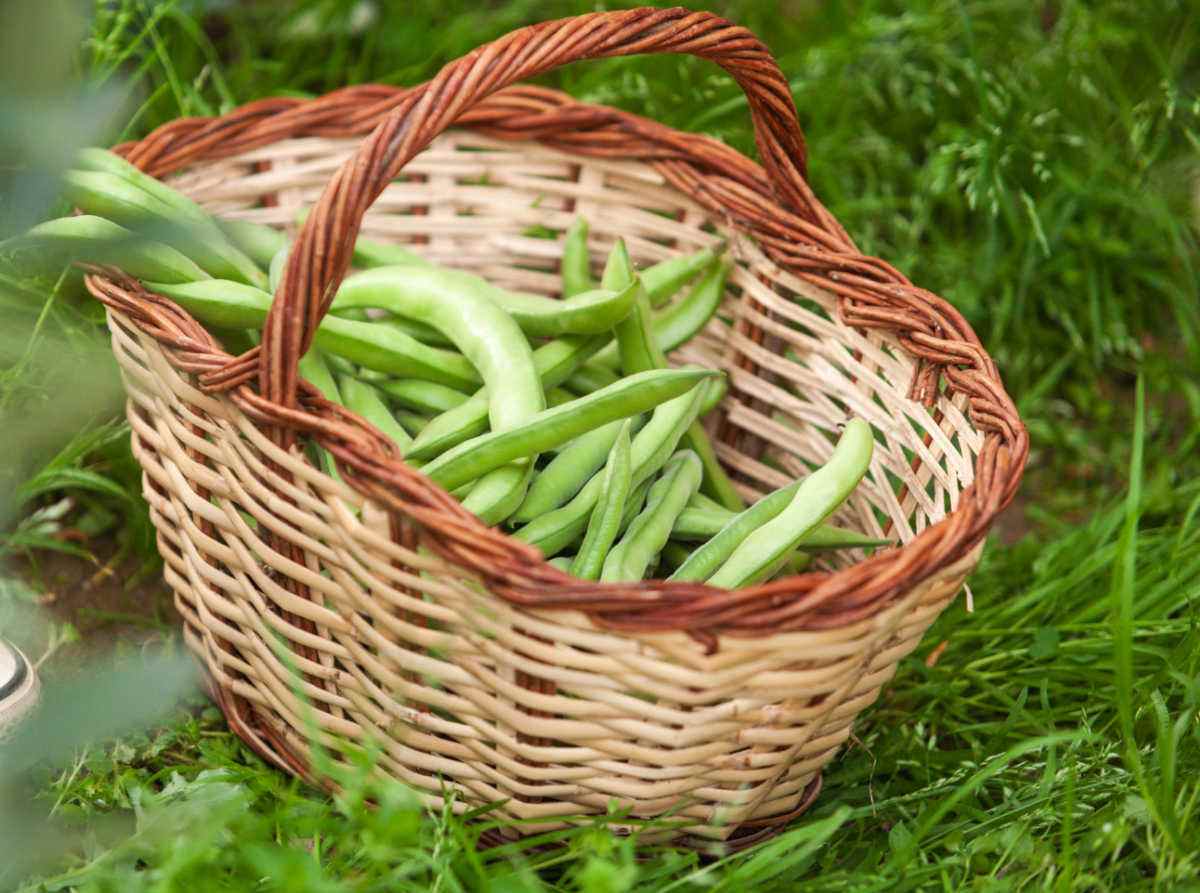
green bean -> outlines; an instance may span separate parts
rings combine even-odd
[[[598,578],[610,549],[617,536],[632,484],[631,445],[632,418],[621,422],[605,463],[601,486],[602,495],[590,515],[583,541],[570,568],[570,572],[581,579],[594,580]]]
[[[606,332],[628,314],[634,295],[629,289],[613,291],[603,289],[590,291],[565,300],[555,300],[544,296],[507,291],[465,271],[431,266],[397,265],[370,269],[350,276],[341,284],[332,306],[339,309],[350,307],[378,307],[412,319],[411,302],[435,303],[457,294],[468,294],[486,299],[507,313],[526,335],[536,337],[569,334],[596,334]]]
[[[372,319],[375,324],[388,326],[396,328],[423,344],[439,347],[453,346],[453,342],[437,330],[427,325],[393,314],[383,317],[379,317]],[[338,308],[330,311],[335,315],[344,318],[356,318],[360,316],[371,319],[363,308]]]
[[[694,277],[723,253],[726,247],[723,241],[714,248],[706,248],[691,254],[667,259],[644,270],[640,275],[652,307],[659,307],[666,303],[683,285]]]
[[[369,270],[346,278],[332,303],[342,307],[377,306],[431,326],[449,337],[478,370],[489,390],[489,414],[493,430],[502,430],[522,422],[545,407],[544,392],[533,361],[531,348],[513,320],[491,298],[495,289],[483,280],[460,271],[434,268],[394,266]]]
[[[662,474],[649,490],[645,506],[633,521],[622,538],[607,556],[601,574],[602,581],[632,581],[642,579],[648,567],[667,542],[676,518],[699,487],[702,475],[701,461],[689,450],[682,450],[672,456],[663,470]]]
[[[650,325],[651,315],[650,303],[643,290],[639,289],[631,312],[616,328],[617,345],[622,370],[628,375],[649,369],[667,367],[666,359],[656,342]],[[732,510],[741,510],[745,505],[718,460],[709,438],[700,423],[695,421],[684,436],[684,445],[694,451],[702,462],[704,491]],[[606,267],[602,284],[609,288],[619,287],[629,273],[630,264],[622,242],[618,241]]]
[[[690,292],[681,300],[672,304],[654,317],[653,326],[656,341],[663,352],[668,352],[688,341],[704,328],[713,317],[721,303],[731,268],[729,263],[717,259],[706,269]]]
[[[176,283],[192,282],[209,278],[208,274],[185,255],[169,245],[140,236],[123,227],[104,218],[91,215],[79,215],[47,221],[4,243],[7,248],[20,249],[33,248],[42,253],[75,261],[84,261],[117,267],[138,280]]]
[[[664,565],[672,569],[675,569],[682,565],[687,560],[691,553],[689,549],[680,543],[671,540],[665,544],[660,554],[660,568]]]
[[[176,209],[117,175],[104,172],[72,170],[63,174],[64,196],[86,214],[96,214],[127,228],[171,245],[190,257],[210,275],[261,286],[266,278],[256,264],[228,241],[212,219],[207,216],[207,225],[188,217],[181,216]]]
[[[218,225],[214,218],[197,203],[182,193],[158,179],[147,174],[120,156],[108,150],[92,147],[80,149],[75,158],[76,168],[81,171],[101,173],[117,177],[172,211],[179,218],[188,220],[206,229],[215,230]]]
[[[420,434],[430,423],[430,417],[418,413],[401,409],[393,410],[393,415],[406,431],[414,438]]]
[[[561,264],[561,272],[563,283],[563,298],[569,298],[596,288],[590,273],[590,258],[587,243],[589,229],[587,221],[579,216],[572,223],[566,233]]]
[[[576,399],[576,395],[561,387],[556,387],[549,390],[546,394],[547,407],[553,407],[562,405]]]
[[[627,501],[618,531],[618,536],[622,536],[634,519],[640,512],[645,503],[649,491],[656,479],[651,475],[634,487]]]
[[[342,399],[336,383],[323,356],[319,350],[312,348],[302,357],[298,365],[298,374],[315,386],[324,398],[330,402],[341,405]],[[337,470],[335,461],[330,453],[322,447],[314,446],[325,473],[341,481],[341,476]]]
[[[655,370],[630,376],[596,393],[539,413],[522,426],[479,436],[443,454],[425,466],[424,471],[433,480],[449,490],[513,460],[537,454],[615,419],[631,416],[659,405],[693,389],[698,382],[720,373],[699,369]]]
[[[672,538],[682,541],[707,541],[719,535],[723,530],[737,515],[721,507],[716,510],[698,506],[694,501],[680,514],[672,531]],[[798,550],[812,552],[852,548],[869,548],[890,545],[892,540],[874,538],[869,535],[850,529],[828,524],[822,524],[806,534],[797,546]],[[790,499],[799,485],[798,481],[783,489]],[[788,499],[777,501],[776,515],[785,507]],[[737,546],[735,542],[727,545],[725,557]],[[759,524],[764,523],[771,517],[760,516]],[[769,499],[782,491],[777,491],[764,499]],[[720,562],[721,558],[714,563],[713,568]]]
[[[478,388],[479,376],[472,364],[459,354],[426,346],[395,330],[365,322],[326,317],[315,335],[314,344],[325,352],[336,354],[360,366],[397,377],[433,381],[461,389]],[[262,330],[272,299],[271,294],[252,287],[224,279],[181,283],[147,282],[147,287],[169,297],[204,324],[229,328]]]
[[[468,495],[461,500],[463,507],[472,512],[486,524],[497,525],[507,519],[519,506],[535,473],[534,460],[526,458],[500,467],[484,475],[472,486]]]
[[[702,487],[706,494],[712,497],[725,508],[731,511],[742,511],[745,507],[745,503],[722,467],[710,440],[700,422],[696,420],[685,435],[684,444],[692,449],[700,459],[704,471]]]
[[[574,496],[599,469],[603,467],[625,423],[621,420],[616,420],[586,433],[567,443],[534,480],[524,501],[513,517],[514,521],[525,522],[557,508]]]
[[[873,437],[870,425],[856,417],[848,423],[828,462],[804,479],[792,499],[780,514],[748,535],[708,579],[711,585],[724,588],[736,588],[755,583],[771,575],[809,531],[816,527],[843,502],[866,472],[873,450]]]
[[[388,266],[406,265],[429,266],[430,262],[420,255],[397,244],[372,240],[361,236],[356,240],[353,252],[353,264],[365,269]]]
[[[701,492],[697,492],[689,502],[689,508],[696,508],[706,510],[712,513],[724,516],[728,520],[733,518],[735,513],[731,512],[715,500]]]
[[[724,295],[725,286],[730,270],[729,264],[717,260],[706,270],[688,295],[659,312],[652,315],[651,326],[655,343],[663,354],[668,353],[685,343],[702,330],[715,313]],[[620,364],[620,357],[615,345],[599,353],[593,363],[616,369]],[[644,273],[643,286],[647,285]]]
[[[412,440],[409,434],[396,419],[374,386],[348,375],[340,375],[337,380],[340,393],[347,409],[359,415],[396,443],[402,455],[411,444]]]
[[[273,294],[277,293],[285,270],[290,251],[291,242],[285,242],[278,250],[272,258],[268,266],[268,290]]]
[[[660,469],[674,451],[680,439],[697,415],[703,390],[694,386],[691,390],[657,407],[649,420],[633,440],[631,450],[634,494],[636,498],[638,486],[644,483],[648,486],[650,478]],[[594,476],[567,504],[528,523],[514,534],[515,538],[540,548],[545,556],[557,554],[583,532],[592,509],[599,497],[602,484],[600,476]]]
[[[719,379],[715,379],[708,389],[706,396],[701,408],[700,415],[702,417],[706,415],[718,406],[728,391],[728,377],[723,377]]]
[[[488,427],[488,394],[486,389],[479,390],[464,404],[434,418],[415,440],[410,457],[416,459],[429,459],[469,439],[486,432]],[[544,388],[549,391],[558,385],[580,365],[608,342],[608,336],[567,336],[545,343],[533,352],[534,363]]]
[[[512,317],[492,298],[501,292],[480,278],[460,271],[411,265],[375,268],[346,278],[333,301],[344,307],[381,306],[398,315],[433,327],[450,339],[479,371],[488,391],[488,410],[493,434],[498,435],[526,424],[545,408],[545,396],[528,341]],[[463,506],[491,525],[500,522],[520,505],[533,474],[536,451],[527,451],[509,458],[522,460],[507,468],[498,463],[450,486],[484,475],[463,501]],[[455,405],[431,404],[416,407],[445,411],[467,401],[465,397]],[[418,394],[408,393],[410,401]],[[432,474],[433,464],[425,468]]]
[[[560,570],[569,573],[573,561],[570,556],[561,556],[551,559],[548,563]]]
[[[671,575],[670,580],[701,581],[712,575],[749,535],[780,514],[792,501],[802,482],[799,480],[764,497],[743,512],[731,516],[727,511],[722,515],[703,510],[685,510],[678,519],[674,535],[679,538],[711,538],[701,547],[694,551],[688,561]],[[718,525],[715,533],[709,533],[713,524]],[[705,514],[710,518],[708,526],[704,526]]]
[[[582,396],[592,392],[615,382],[619,377],[616,373],[603,366],[592,363],[584,363],[564,382],[564,386],[573,393]]]
[[[238,219],[217,218],[216,222],[226,238],[261,268],[266,269],[277,252],[288,243],[288,237],[283,231],[273,227]]]
[[[468,397],[462,392],[437,383],[415,379],[391,380],[378,384],[379,389],[390,396],[391,401],[402,407],[426,414],[435,414],[450,410],[467,401]]]

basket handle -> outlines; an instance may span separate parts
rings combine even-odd
[[[335,173],[297,237],[265,324],[258,359],[259,392],[272,404],[290,409],[297,405],[297,363],[308,350],[316,330],[348,268],[364,213],[403,166],[475,104],[506,86],[575,61],[647,53],[688,53],[714,62],[732,75],[748,97],[758,151],[780,201],[808,217],[805,145],[789,86],[769,49],[748,30],[712,14],[684,9],[639,8],[553,20],[517,30],[446,65],[433,79],[412,89],[372,132],[355,155]],[[275,428],[274,440],[287,446],[292,436],[285,428]]]

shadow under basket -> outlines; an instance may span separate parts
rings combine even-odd
[[[608,815],[621,830],[657,818],[642,841],[673,841],[718,851],[759,839],[807,808],[819,791],[821,770],[976,564],[991,522],[1016,491],[1027,452],[1027,435],[990,359],[957,311],[877,259],[862,255],[805,184],[805,149],[785,81],[764,47],[744,30],[705,13],[645,9],[580,17],[526,28],[457,61],[420,87],[356,86],[315,100],[263,99],[216,119],[181,119],[116,150],[221,215],[285,228],[297,238],[260,347],[236,358],[182,309],[116,270],[90,272],[87,287],[106,304],[144,486],[185,633],[233,730],[269,762],[323,784],[312,766],[312,732],[335,761],[369,744],[378,748],[378,769],[413,787],[430,806],[466,811],[497,802],[488,818],[517,820],[509,833],[532,834]],[[355,233],[409,245],[429,258],[522,290],[557,295],[563,232],[578,214],[591,222],[590,249],[596,264],[620,236],[639,267],[727,239],[734,267],[718,318],[670,359],[725,370],[730,392],[707,422],[721,461],[747,500],[786,484],[828,459],[840,425],[854,415],[872,424],[877,443],[869,474],[832,521],[895,542],[894,548],[838,553],[804,574],[737,591],[655,581],[608,585],[574,580],[546,563],[535,550],[480,522],[400,458],[394,445],[360,418],[324,400],[294,372],[337,282],[346,274]],[[576,59],[653,51],[695,53],[726,67],[748,93],[763,167],[714,140],[515,82]],[[337,458],[340,480],[310,464],[303,447],[316,441]]]

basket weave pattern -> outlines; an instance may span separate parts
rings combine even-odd
[[[992,518],[1013,496],[1028,447],[1025,431],[990,359],[954,308],[858,250],[803,183],[804,148],[784,80],[763,47],[742,28],[686,10],[632,10],[537,25],[474,52],[419,88],[357,87],[311,101],[272,98],[215,119],[180,120],[121,150],[134,163],[171,181],[215,212],[292,229],[298,209],[315,206],[296,243],[259,350],[234,358],[180,308],[113,269],[90,273],[88,287],[107,304],[146,492],[189,645],[200,655],[232,727],[262,754],[292,772],[310,774],[309,722],[335,755],[372,739],[383,746],[381,766],[438,805],[449,795],[460,810],[495,801],[529,833],[607,809],[613,798],[633,819],[671,814],[676,837],[746,842],[805,808],[818,791],[820,770],[973,568]],[[838,425],[853,414],[871,421],[879,436],[870,473],[834,521],[899,541],[903,547],[821,563],[811,572],[731,593],[695,584],[592,584],[566,577],[522,544],[486,527],[397,457],[394,444],[296,378],[295,367],[342,276],[356,233],[413,244],[427,256],[526,291],[556,293],[561,242],[540,236],[562,231],[578,213],[588,218],[596,259],[621,235],[639,266],[727,238],[736,265],[719,321],[670,358],[727,370],[732,387],[710,425],[723,463],[750,499],[789,482],[829,456]],[[749,95],[764,169],[717,142],[538,88],[505,85],[571,59],[651,51],[696,52],[730,69]],[[314,439],[338,458],[341,482],[310,466],[299,447]]]

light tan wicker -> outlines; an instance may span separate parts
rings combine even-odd
[[[288,770],[312,777],[305,712],[288,665],[298,667],[325,746],[338,755],[371,739],[383,746],[382,769],[413,786],[433,806],[451,796],[458,811],[494,801],[529,834],[616,807],[634,820],[671,814],[656,835],[698,844],[751,842],[805,809],[819,790],[820,771],[977,562],[989,524],[1015,492],[1027,451],[1027,435],[990,359],[954,308],[858,250],[804,183],[804,147],[785,80],[766,50],[751,34],[709,14],[642,9],[544,23],[481,48],[414,89],[358,86],[316,100],[264,99],[219,118],[180,120],[119,151],[156,176],[180,172],[173,182],[217,213],[291,228],[298,209],[316,205],[297,240],[259,350],[234,358],[178,306],[113,269],[88,275],[89,289],[107,305],[146,493],[187,635],[233,728],[259,753]],[[621,235],[640,265],[728,237],[736,264],[720,320],[674,357],[728,370],[732,385],[712,427],[724,465],[748,498],[786,483],[829,455],[836,429],[850,414],[868,419],[879,435],[871,472],[835,521],[900,541],[899,547],[733,593],[693,584],[578,582],[545,563],[535,551],[482,524],[400,458],[382,435],[296,378],[296,365],[348,264],[356,232],[412,243],[425,255],[522,289],[556,294],[561,242],[528,234],[534,224],[560,233],[578,213],[588,217],[596,259]],[[748,93],[764,169],[717,142],[543,89],[508,85],[571,60],[653,51],[696,53],[728,69]],[[337,457],[343,483],[307,463],[296,439],[314,438]]]

